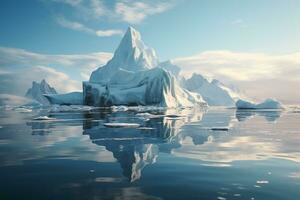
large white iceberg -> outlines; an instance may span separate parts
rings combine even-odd
[[[174,76],[169,72],[162,68],[157,66],[159,62],[153,49],[149,48],[142,42],[140,34],[136,30],[131,27],[129,27],[123,38],[112,59],[104,66],[99,68],[93,72],[88,82],[83,82],[83,103],[87,105],[96,106],[129,105],[127,106],[146,105],[151,105],[167,107],[176,107],[181,106],[185,107],[199,105],[206,105],[200,94],[193,93],[186,90],[181,87]]]
[[[236,103],[236,108],[239,109],[282,109],[283,107],[281,103],[273,99],[267,99],[261,103],[255,103],[239,99]]]

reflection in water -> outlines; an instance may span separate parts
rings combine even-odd
[[[35,111],[28,113],[0,112],[0,175],[4,177],[7,173],[9,182],[0,182],[2,188],[8,184],[11,190],[2,194],[14,194],[16,183],[23,183],[26,176],[31,184],[21,184],[26,194],[31,195],[32,188],[39,190],[39,185],[45,185],[48,190],[47,194],[60,194],[59,198],[51,199],[70,199],[77,195],[84,196],[88,199],[156,199],[189,199],[192,193],[196,199],[227,199],[240,197],[244,199],[267,199],[274,196],[274,191],[283,190],[287,191],[282,199],[292,199],[293,195],[298,195],[295,183],[299,184],[299,167],[300,161],[299,140],[299,124],[300,114],[288,112],[244,111],[236,111],[232,109],[223,109],[211,108],[207,110],[184,109],[151,111],[147,114],[137,110],[113,112],[111,110],[97,109],[86,111],[61,112]],[[108,128],[102,125],[107,122],[138,123],[141,128]],[[43,121],[32,120],[34,117],[45,115],[55,119]],[[45,199],[42,193],[36,193],[38,197],[32,199]],[[0,199],[15,199],[2,196],[0,191]],[[59,178],[49,182],[54,176]]]
[[[137,115],[138,111],[118,112],[112,112],[108,110],[99,109],[95,110],[80,112],[49,113],[48,117],[55,118],[55,120],[45,121],[36,121],[28,120],[27,125],[32,129],[32,135],[46,137],[43,141],[40,137],[40,147],[45,146],[53,147],[52,154],[58,154],[63,157],[77,154],[76,159],[84,159],[102,162],[106,160],[111,161],[114,159],[119,162],[124,176],[128,178],[130,182],[140,179],[142,171],[147,165],[155,163],[160,152],[171,154],[175,156],[201,160],[207,162],[206,165],[223,166],[229,166],[229,163],[238,160],[257,160],[266,158],[271,156],[279,156],[284,157],[286,153],[291,152],[290,149],[279,146],[282,142],[275,141],[261,140],[260,135],[234,135],[236,130],[241,128],[235,119],[239,121],[244,121],[257,115],[263,116],[269,121],[274,121],[280,118],[281,113],[278,111],[254,111],[250,110],[242,111],[237,111],[230,109],[220,110],[216,109],[204,110],[191,109],[167,110],[154,111],[150,113],[152,117]],[[143,129],[137,128],[108,128],[102,125],[108,122],[139,123]],[[73,137],[78,137],[78,131],[82,131],[84,136],[89,137],[86,139],[76,140],[78,149],[73,150],[65,148],[63,142],[67,142]],[[38,154],[34,153],[29,156],[18,160],[36,159],[45,156],[42,151]],[[298,160],[300,157],[298,152],[290,153],[291,160]],[[90,141],[98,147],[104,147],[106,151],[89,144]],[[63,131],[66,135],[57,136],[58,131]],[[14,163],[10,158],[6,158],[10,164]],[[59,148],[64,148],[63,152],[57,152]],[[31,141],[28,141],[28,148],[35,148],[30,146]],[[222,128],[229,128],[229,131],[222,131]],[[28,152],[35,152],[35,149],[33,149]],[[286,149],[286,152],[279,152]],[[95,152],[94,155],[89,152]],[[265,124],[266,128],[270,128]]]
[[[166,153],[171,153],[176,156],[203,160],[208,162],[207,165],[224,166],[228,166],[227,162],[231,162],[234,160],[244,160],[239,156],[245,152],[245,149],[238,148],[243,151],[237,155],[230,151],[224,152],[222,148],[232,148],[237,145],[245,146],[244,143],[260,145],[264,145],[264,151],[275,151],[268,143],[264,144],[256,141],[251,137],[238,137],[232,138],[228,137],[228,132],[222,130],[224,128],[234,129],[235,117],[239,121],[244,121],[256,115],[263,116],[269,121],[274,121],[280,117],[280,112],[278,111],[235,111],[231,109],[227,110],[202,110],[196,109],[162,110],[150,113],[153,117],[147,117],[147,115],[137,115],[138,111],[120,112],[112,112],[109,110],[100,109],[96,110],[73,113],[52,113],[48,116],[57,120],[52,121],[31,121],[26,124],[32,127],[32,135],[49,135],[51,131],[57,126],[63,125],[74,126],[82,125],[84,135],[88,136],[92,143],[105,148],[107,151],[111,152],[113,156],[120,164],[124,175],[131,182],[140,179],[143,168],[148,165],[156,162],[159,152]],[[134,128],[108,128],[102,125],[108,122],[139,123],[144,129]],[[249,150],[258,154],[254,148],[248,146],[246,152]],[[217,129],[222,128],[221,131],[212,131]],[[218,144],[218,150],[215,149]],[[204,147],[196,147],[200,145]]]
[[[257,115],[260,116],[264,117],[267,121],[272,122],[276,121],[280,116],[282,111],[280,110],[271,110],[273,111],[267,110],[254,110],[248,109],[250,110],[237,110],[236,113],[236,117],[238,120],[239,121],[244,121],[252,117]]]

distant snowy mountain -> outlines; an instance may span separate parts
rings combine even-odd
[[[48,94],[57,94],[56,90],[52,87],[43,79],[40,83],[33,81],[32,83],[32,87],[28,89],[25,95],[28,98],[34,99],[42,104],[49,104],[49,102],[45,96],[43,95]]]
[[[211,106],[233,106],[235,105],[235,101],[239,98],[239,94],[227,87],[223,84],[217,80],[213,79],[215,80],[210,81],[202,76],[202,75],[194,73],[191,78],[182,80],[182,84],[187,90],[201,94],[201,95],[206,102]]]
[[[89,82],[83,82],[83,98],[84,104],[96,106],[129,105],[152,105],[170,107],[204,105],[205,103],[200,94],[190,92],[182,88],[172,73],[160,67],[157,67],[159,62],[154,51],[146,46],[141,39],[140,33],[131,27],[129,27],[123,38],[112,59],[104,66],[99,68],[95,71],[92,74]]]

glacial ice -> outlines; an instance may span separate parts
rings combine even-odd
[[[44,120],[42,121],[47,120],[53,120],[56,118],[52,118],[47,116],[40,116],[33,119],[34,120]]]
[[[235,105],[235,101],[239,98],[239,94],[238,94],[234,91],[223,84],[216,80],[214,80],[210,81],[202,76],[202,75],[194,73],[191,78],[185,80],[185,79],[182,80],[182,84],[187,90],[201,94],[203,98],[207,103],[210,106],[233,106]]]
[[[283,108],[282,104],[278,101],[273,99],[267,99],[261,103],[255,103],[239,99],[236,103],[236,108],[239,109],[281,109]]]
[[[116,51],[115,52],[113,58],[104,66],[99,68],[93,72],[88,82],[83,82],[83,103],[87,105],[96,106],[136,106],[140,105],[145,106],[150,105],[164,107],[185,107],[199,105],[206,105],[201,95],[187,91],[180,86],[176,79],[171,73],[160,67],[157,67],[159,63],[154,50],[146,46],[141,39],[140,33],[131,27],[129,27]]]
[[[180,87],[175,78],[171,74],[160,68],[154,68],[152,69],[135,72],[119,69],[113,77],[105,84],[86,82],[83,83],[83,100],[85,104],[95,106],[101,106],[124,105],[130,106],[145,105],[152,105],[164,107],[181,107],[179,106],[187,107],[197,105],[206,105],[200,94],[192,93]]]
[[[72,93],[60,94],[46,94],[44,95],[48,100],[51,104],[66,105],[82,105],[83,103],[83,99],[82,92],[70,92]]]

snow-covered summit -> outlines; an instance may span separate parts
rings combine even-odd
[[[114,54],[113,58],[104,66],[99,68],[93,72],[90,78],[90,82],[97,83],[103,83],[109,80],[114,74],[117,70],[121,68],[125,70],[132,71],[137,71],[146,70],[157,66],[158,60],[156,54],[154,50],[146,46],[141,39],[141,35],[138,31],[131,27],[129,27],[126,32]]]
[[[46,94],[57,94],[56,90],[47,83],[44,79],[39,83],[35,81],[32,82],[32,87],[28,89],[25,95],[28,99],[29,98],[33,99],[43,104],[49,104],[49,101],[43,96]]]

